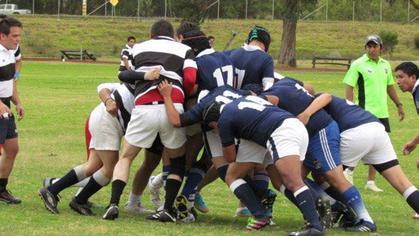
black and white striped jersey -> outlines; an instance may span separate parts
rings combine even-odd
[[[133,60],[132,49],[127,43],[121,51],[121,60],[120,64],[119,71],[123,71],[128,69],[125,66],[123,59],[127,59],[128,61],[129,66],[133,69]]]
[[[164,36],[159,36],[152,39],[134,45],[133,49],[134,65],[136,71],[145,72],[155,68],[160,68],[160,79],[167,79],[173,83],[173,88],[177,89],[183,93],[183,88],[189,92],[195,83],[196,77],[196,63],[194,60],[195,56],[192,50],[189,46],[177,42],[172,38]],[[137,82],[135,94],[137,101],[137,98],[156,88],[160,80],[155,81]],[[191,68],[191,73],[187,72]]]
[[[117,118],[123,129],[124,134],[131,116],[131,113],[134,107],[134,86],[130,84],[126,83],[121,84],[117,83],[103,83],[98,86],[97,90],[99,91],[105,88],[110,90],[112,92],[111,96],[117,104],[118,110],[118,116]]]
[[[14,50],[10,50],[6,49],[3,45],[0,44],[0,97],[1,101],[9,107],[10,107],[10,104],[11,98],[13,94],[13,84],[15,72],[15,64],[16,60],[15,57]]]
[[[13,51],[14,55],[15,55],[15,59],[16,61],[20,60],[22,56],[21,51],[19,43],[17,47],[15,50],[10,50]]]

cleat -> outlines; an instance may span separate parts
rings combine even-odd
[[[201,194],[200,193],[196,193],[194,203],[194,207],[199,211],[203,213],[207,213],[209,210],[209,209]]]
[[[58,214],[59,212],[57,208],[58,203],[59,199],[58,196],[53,195],[47,188],[43,188],[39,190],[39,195],[43,201],[44,203],[45,208],[54,214]]]
[[[157,209],[162,206],[162,203],[160,197],[160,188],[162,187],[163,183],[161,176],[162,175],[157,175],[159,176],[151,176],[149,179],[148,183],[148,187],[150,192],[151,198],[150,198],[153,205],[155,209]],[[159,178],[162,180],[160,181],[155,181],[160,179],[157,178]],[[158,182],[157,184],[154,182]]]
[[[77,202],[75,198],[73,198],[69,205],[71,209],[78,213],[82,215],[89,216],[93,216],[94,214],[91,210],[89,206],[86,204],[81,204]]]
[[[236,209],[235,216],[233,217],[250,217],[252,216],[251,213],[247,207],[240,207]]]
[[[260,230],[265,227],[270,225],[270,220],[268,218],[262,219],[256,219],[252,217],[249,217],[248,220],[246,227],[247,230],[251,231],[255,231]]]
[[[145,219],[152,220],[163,222],[176,222],[176,214],[165,209],[162,210],[157,212],[149,216]]]
[[[320,230],[316,228],[312,227],[309,225],[303,229],[299,231],[295,231],[288,234],[290,236],[321,236],[325,235],[325,231],[324,229]]]
[[[350,182],[353,186],[353,171],[348,168],[346,168],[343,172],[344,176],[348,182]]]
[[[141,203],[133,204],[132,204],[129,202],[128,201],[125,205],[124,210],[127,212],[137,214],[149,214],[155,212],[153,211],[142,206],[141,207]]]
[[[46,188],[47,188],[52,185],[53,181],[57,178],[50,178],[46,177],[48,178],[44,178],[43,183],[43,187]]]
[[[175,203],[175,208],[177,211],[177,219],[181,220],[187,217],[189,212],[188,209],[187,204],[188,202],[185,196],[181,195],[177,197],[176,196]]]
[[[383,192],[383,190],[377,187],[375,183],[376,182],[370,182],[372,183],[368,183],[365,185],[365,189],[367,190],[371,190],[370,191],[378,193],[379,192]]]
[[[377,229],[376,225],[373,223],[367,221],[361,220],[361,221],[354,225],[350,227],[345,228],[346,231],[355,232],[375,232]]]
[[[117,218],[118,218],[119,214],[119,210],[117,205],[115,204],[111,204],[107,207],[106,211],[102,217],[102,219],[107,220],[113,220]]]
[[[0,191],[0,201],[4,202],[8,204],[20,204],[22,202],[20,198],[14,197],[9,190],[5,189],[4,189]]]
[[[273,190],[269,189],[268,188],[267,195],[263,200],[262,198],[262,203],[267,212],[266,215],[268,217],[271,219],[273,214],[273,206],[276,199],[277,195]]]
[[[333,226],[333,220],[331,208],[330,201],[326,199],[318,198],[316,201],[316,208],[320,216],[322,224],[327,228],[332,228]]]
[[[193,213],[189,212],[187,212],[187,216],[182,219],[180,219],[182,223],[192,223],[196,221],[196,219]]]
[[[349,208],[339,201],[335,203],[334,207],[336,208],[334,212],[333,210],[331,214],[332,216],[332,223],[333,227],[345,228],[348,227],[353,226],[356,221],[356,213],[352,210],[354,209]]]

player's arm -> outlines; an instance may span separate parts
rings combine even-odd
[[[21,59],[17,59],[15,65],[15,73],[14,77],[16,81],[17,80],[20,78],[20,73],[21,69],[23,62],[22,64],[22,59],[20,58]]]
[[[117,83],[101,83],[97,88],[98,93],[101,100],[104,104],[108,113],[109,113],[113,116],[116,117],[118,113],[118,109],[117,105],[115,101],[112,97],[111,95],[117,88],[117,87],[121,85]]]
[[[223,147],[223,152],[224,158],[225,158],[227,162],[232,163],[230,162],[235,162],[236,156],[236,148],[234,144],[231,144],[231,145]]]
[[[301,113],[296,117],[305,125],[309,122],[310,117],[315,113],[330,103],[332,99],[332,97],[330,94],[324,93],[315,98],[307,108]]]
[[[25,112],[20,100],[17,88],[17,82],[15,79],[13,82],[13,92],[11,100],[15,106],[16,107],[16,111],[18,114],[18,120],[19,120],[23,119]]]
[[[6,113],[9,114],[11,113],[9,107],[0,100],[0,119],[3,119],[4,118],[3,115],[4,114]]]
[[[146,80],[148,81],[158,79],[160,75],[160,68],[156,68],[146,72],[128,71],[121,71],[118,76],[118,77],[120,81],[128,83],[133,84],[138,80]]]
[[[401,103],[397,94],[395,90],[393,85],[388,85],[387,88],[387,92],[393,102],[396,106],[398,110],[399,119],[401,122],[404,118],[405,114],[404,112],[402,103]]]
[[[403,148],[403,154],[406,155],[410,154],[413,150],[415,150],[416,147],[419,142],[419,133],[416,137],[409,142],[404,145]]]
[[[266,63],[264,63],[264,68],[262,82],[263,86],[263,90],[265,91],[272,87],[272,84],[273,86],[275,80],[274,77],[274,65],[273,60],[271,56],[268,56]]]
[[[164,100],[165,107],[169,122],[175,127],[181,127],[181,124],[180,115],[176,109],[175,108],[171,97],[172,85],[166,80],[164,80],[159,84],[158,89]]]

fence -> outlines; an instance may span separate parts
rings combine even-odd
[[[409,0],[300,0],[298,13],[300,20],[337,21],[341,20],[372,21],[387,21],[416,23],[419,22],[419,10],[415,8]],[[119,2],[114,8],[109,2],[109,0],[86,0],[87,14],[94,16],[115,16],[138,17],[180,17],[183,10],[176,7],[176,0],[119,0]],[[209,18],[268,19],[281,19],[281,15],[284,8],[284,1],[280,0],[203,0],[207,18]],[[19,8],[30,9],[34,15],[40,14],[55,15],[59,17],[62,15],[82,15],[83,4],[83,0],[0,0],[0,4],[5,3],[17,4]]]

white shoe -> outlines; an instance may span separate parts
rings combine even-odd
[[[147,214],[154,213],[154,211],[146,208],[142,206],[141,207],[141,203],[133,204],[132,204],[129,202],[128,201],[125,205],[124,210],[127,212],[137,214]]]
[[[196,219],[194,215],[190,212],[188,212],[188,215],[184,218],[181,220],[181,222],[186,223],[192,223],[196,221]]]
[[[343,171],[344,176],[348,181],[349,182],[353,185],[353,171],[352,171],[348,168]]]
[[[162,187],[163,183],[163,181],[159,181],[159,179],[155,179],[160,177],[158,176],[151,176],[149,179],[148,183],[148,187],[150,192],[151,198],[150,198],[153,205],[155,209],[158,209],[162,204],[160,197],[160,188]],[[158,181],[155,181],[156,180]]]
[[[365,184],[365,189],[368,190],[375,192],[383,192],[383,190],[377,187],[375,183],[376,182],[367,182],[366,186]]]

